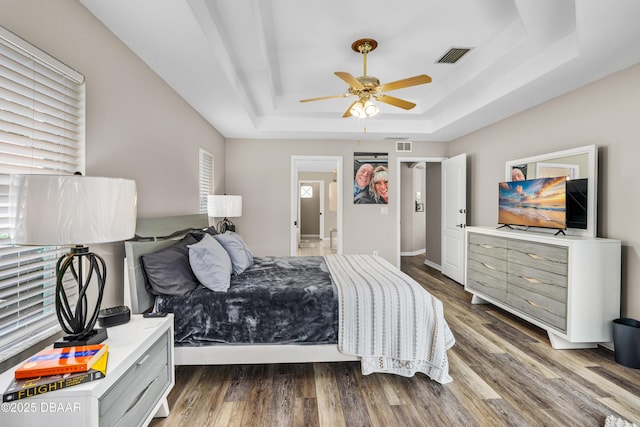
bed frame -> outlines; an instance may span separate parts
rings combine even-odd
[[[169,246],[177,241],[188,231],[209,227],[208,215],[185,215],[180,216],[153,218],[138,218],[136,229],[136,240],[125,241],[125,305],[129,306],[133,314],[139,314],[150,310],[154,303],[154,296],[146,290],[143,273],[139,257]],[[328,345],[298,345],[294,344],[278,345],[224,345],[218,344],[213,346],[190,347],[179,346],[174,348],[174,360],[176,365],[207,365],[240,364],[295,363],[350,361],[359,360],[359,358],[341,353],[336,344]]]

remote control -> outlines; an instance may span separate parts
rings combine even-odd
[[[167,317],[167,313],[165,312],[149,312],[147,313],[143,313],[143,317],[146,318]]]

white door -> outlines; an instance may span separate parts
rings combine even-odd
[[[462,285],[464,280],[465,258],[466,196],[466,154],[459,155],[442,161],[442,211],[441,272]]]

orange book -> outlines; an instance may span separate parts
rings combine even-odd
[[[44,349],[30,358],[15,370],[14,376],[16,379],[31,378],[35,377],[77,372],[86,372],[107,352],[108,346],[104,344],[96,344],[94,345]]]
[[[108,351],[94,364],[92,368],[85,372],[81,372],[69,373],[21,379],[14,379],[3,395],[2,402],[7,402],[22,399],[88,382],[106,377],[106,372],[108,356]]]

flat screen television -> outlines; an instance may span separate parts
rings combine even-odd
[[[578,179],[567,180],[566,185],[566,220],[567,228],[583,229],[587,229],[588,178]]]
[[[519,181],[503,182],[499,184],[499,209],[498,224],[559,229],[566,229],[566,177],[556,177],[554,178],[542,178]]]

